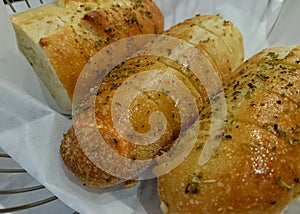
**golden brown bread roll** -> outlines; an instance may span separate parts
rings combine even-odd
[[[244,55],[243,38],[238,28],[234,27],[232,22],[225,20],[219,15],[199,15],[176,25],[167,30],[162,34],[173,36],[184,40],[191,44],[196,46],[210,61],[213,65],[215,69],[221,77],[225,84],[231,77],[233,70],[243,61]]]
[[[266,49],[257,54],[238,67],[235,73],[235,77],[225,89],[227,117],[225,121],[225,131],[213,135],[221,137],[221,143],[212,157],[204,164],[199,164],[200,155],[204,149],[211,123],[210,104],[206,104],[200,115],[200,129],[198,138],[191,153],[179,166],[170,172],[158,178],[158,191],[164,213],[273,213],[282,213],[285,207],[300,194],[300,167],[299,163],[300,137],[300,46],[294,47],[277,47]]]
[[[20,49],[28,60],[32,65],[36,73],[51,94],[59,108],[64,112],[71,113],[73,93],[77,79],[81,71],[88,60],[104,47],[117,40],[130,36],[141,34],[153,34],[163,32],[164,21],[163,16],[159,9],[152,0],[124,0],[120,1],[112,0],[60,0],[51,4],[47,4],[31,10],[21,13],[12,15],[11,20],[15,29]]]
[[[198,109],[200,110],[207,97],[205,89],[191,70],[175,61],[165,57],[145,55],[146,56],[136,56],[115,67],[105,78],[96,95],[89,98],[79,107],[75,115],[79,119],[75,121],[62,141],[61,148],[61,155],[65,164],[75,176],[76,176],[85,184],[98,187],[111,186],[125,180],[116,176],[112,176],[96,165],[93,161],[111,162],[112,169],[121,172],[127,170],[123,163],[113,159],[111,155],[106,154],[105,148],[96,144],[99,136],[94,133],[99,131],[102,135],[106,143],[118,154],[131,160],[147,160],[158,156],[170,150],[175,141],[178,137],[182,128],[183,119],[184,115],[181,115],[175,99],[174,100],[168,95],[168,87],[164,90],[150,90],[146,91],[142,90],[142,86],[137,86],[142,92],[130,104],[130,124],[137,133],[146,133],[152,130],[148,121],[151,114],[158,111],[164,114],[167,122],[165,130],[160,138],[150,145],[139,145],[129,142],[138,137],[133,134],[127,134],[128,139],[121,137],[117,129],[114,125],[112,117],[113,99],[122,84],[139,74],[145,73],[150,70],[160,70],[161,74],[165,74],[172,75],[184,83],[190,92],[195,97]],[[234,27],[232,23],[225,21],[219,16],[209,15],[197,16],[175,26],[162,34],[164,35],[176,37],[186,40],[211,60],[216,59],[210,62],[212,67],[217,68],[216,72],[220,79],[224,80],[228,72],[236,67],[242,61],[243,55],[243,41],[240,32]],[[198,115],[198,110],[196,115],[188,114],[189,121],[183,125],[186,129]],[[177,26],[180,33],[185,29],[187,37],[183,37],[183,34],[177,33]],[[207,30],[201,25],[206,26],[206,22],[213,24]],[[153,76],[150,82],[155,82],[160,76]],[[220,48],[221,55],[217,55],[216,49]],[[183,89],[177,90],[184,95]],[[93,122],[93,116],[94,112],[96,123]],[[215,63],[220,60],[227,63]],[[153,86],[158,88],[159,80],[158,82]],[[171,81],[169,86],[176,83]],[[99,155],[100,151],[104,153],[104,155]],[[80,146],[78,138],[82,141]],[[193,43],[188,39],[193,38]],[[123,125],[124,130],[127,125]],[[228,38],[227,35],[233,35]],[[93,101],[95,98],[95,106]],[[170,49],[170,52],[175,51]]]

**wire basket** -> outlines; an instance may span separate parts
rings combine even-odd
[[[28,177],[30,180],[30,175],[26,173],[26,171],[18,166],[17,165],[11,157],[3,152],[0,153],[1,162],[1,166],[0,171],[2,180],[5,176],[6,177],[10,179],[15,179],[19,176],[19,179],[28,180]],[[11,196],[22,195],[20,194],[25,195],[31,194],[37,191],[44,189],[45,187],[39,184],[38,184],[28,187],[12,187],[9,189],[2,189],[0,190],[0,194],[4,201],[4,197],[9,200],[16,200],[17,197],[13,197]],[[52,201],[57,200],[57,197],[52,195],[48,195],[50,196],[46,198],[45,199],[32,202],[14,206],[12,207],[6,208],[2,208],[0,209],[0,213],[4,213],[9,212],[18,211],[38,206]]]
[[[25,213],[50,213],[45,210],[51,210],[51,213],[71,213],[75,214],[77,213],[65,205],[55,196],[47,190],[44,186],[40,184],[31,176],[15,162],[12,158],[1,150],[0,151],[0,199],[2,206],[0,209],[0,213],[8,213],[12,212]],[[13,186],[5,184],[7,180],[14,184]],[[5,204],[15,204],[12,206],[6,207]]]
[[[20,12],[36,7],[48,2],[53,2],[50,0],[51,1],[47,0],[3,0],[3,1],[7,6],[7,10],[9,14]]]

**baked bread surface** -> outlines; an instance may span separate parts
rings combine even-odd
[[[198,111],[181,115],[180,110],[177,106],[176,101],[171,98],[168,94],[168,87],[163,91],[143,91],[142,86],[149,83],[141,83],[137,88],[142,92],[133,101],[130,105],[130,121],[133,128],[139,133],[148,133],[151,128],[149,121],[150,115],[155,112],[163,112],[167,122],[164,133],[158,140],[149,145],[138,145],[129,141],[134,139],[134,135],[130,135],[131,139],[126,139],[120,135],[112,119],[113,97],[121,85],[130,80],[134,80],[135,76],[149,71],[158,70],[163,74],[172,75],[181,81],[194,97],[199,110],[203,109],[203,104],[208,98],[206,90],[197,77],[188,67],[183,66],[179,63],[166,57],[149,55],[134,57],[117,66],[105,77],[103,82],[92,96],[88,98],[79,106],[75,115],[78,120],[73,120],[73,125],[62,141],[61,148],[61,154],[65,164],[81,181],[88,185],[100,187],[107,186],[112,186],[125,180],[112,175],[107,183],[107,174],[104,170],[98,167],[96,163],[92,164],[91,158],[95,161],[95,157],[101,156],[100,161],[111,161],[111,167],[118,171],[125,170],[124,164],[107,156],[102,157],[97,151],[105,148],[95,145],[98,139],[95,132],[99,132],[113,151],[126,158],[132,160],[146,160],[155,158],[163,154],[171,149],[182,130],[187,128],[194,122],[198,115]],[[232,71],[243,58],[243,42],[241,34],[231,23],[223,20],[220,16],[210,15],[204,16],[197,16],[173,27],[170,30],[163,32],[162,36],[171,36],[189,43],[207,58],[207,62],[212,69],[215,69],[216,74],[225,85],[227,73],[232,73]],[[217,29],[216,31],[203,29],[199,23],[204,23],[212,20],[217,20],[213,29]],[[221,59],[226,62],[226,66],[210,60],[215,57],[217,61]],[[189,36],[185,37],[181,36],[184,29]],[[222,50],[218,56],[215,51],[218,47]],[[183,117],[189,118],[185,124],[183,124]],[[177,52],[182,50],[174,48],[171,52]],[[233,37],[227,38],[226,34],[233,34]],[[155,82],[157,77],[154,76],[150,81]],[[93,120],[93,113],[95,116],[96,124]],[[232,53],[229,50],[239,50]],[[193,42],[188,41],[192,36]],[[169,86],[176,83],[171,81]],[[231,56],[236,53],[236,58]],[[205,44],[209,41],[210,46]],[[177,32],[177,26],[180,33]],[[200,33],[197,29],[201,29]],[[219,31],[224,32],[218,34]],[[77,131],[74,131],[74,126]],[[169,49],[173,47],[166,47]],[[177,90],[181,93],[180,89]]]
[[[212,157],[205,164],[200,164],[199,159],[207,140],[211,124],[209,104],[206,104],[200,115],[200,132],[196,143],[191,153],[179,166],[170,172],[158,177],[158,190],[164,213],[282,213],[286,206],[298,196],[300,192],[299,176],[300,172],[299,157],[300,148],[299,144],[300,110],[299,106],[300,96],[300,68],[299,64],[300,54],[300,46],[292,47],[277,47],[266,49],[252,57],[236,69],[235,76],[225,89],[227,117],[225,123],[225,132],[213,133],[221,138],[221,143]]]
[[[75,1],[71,0],[65,1],[59,1],[51,4],[47,4],[31,10],[21,13],[12,15],[11,20],[15,29],[20,49],[28,60],[32,65],[36,73],[52,96],[57,105],[62,112],[71,113],[73,94],[77,79],[86,63],[100,50],[104,47],[113,42],[123,38],[139,34],[154,34],[163,32],[164,23],[163,16],[158,7],[150,0],[129,0],[117,1],[113,0],[81,1],[83,0]]]

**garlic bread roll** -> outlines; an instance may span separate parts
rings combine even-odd
[[[281,213],[290,202],[297,198],[300,192],[300,167],[299,163],[300,141],[300,46],[292,47],[276,47],[263,50],[238,67],[233,78],[225,89],[225,93],[227,108],[227,117],[225,121],[225,132],[214,133],[222,139],[214,154],[205,164],[199,164],[199,159],[205,145],[211,125],[211,118],[209,104],[206,104],[200,115],[200,131],[197,141],[188,157],[176,168],[170,172],[158,178],[158,191],[164,213],[270,213]]]
[[[85,100],[78,108],[75,114],[78,120],[73,121],[73,125],[65,135],[61,145],[61,155],[65,164],[75,176],[88,186],[103,187],[112,186],[124,181],[124,179],[111,175],[91,160],[108,163],[112,169],[119,172],[128,170],[125,164],[113,158],[105,147],[97,145],[98,136],[94,132],[99,132],[109,147],[116,153],[132,161],[153,159],[169,151],[176,141],[181,131],[192,125],[207,99],[206,89],[190,69],[167,57],[148,55],[138,55],[125,61],[111,70],[97,90],[95,94]],[[175,37],[178,41],[187,40],[190,46],[196,48],[207,57],[207,64],[214,68],[217,76],[222,80],[225,75],[236,67],[239,60],[241,64],[243,53],[243,43],[241,33],[235,28],[231,22],[224,21],[220,16],[211,15],[197,16],[175,26],[161,35]],[[147,82],[135,86],[142,92],[129,104],[130,116],[130,124],[136,132],[143,134],[152,131],[149,122],[153,113],[160,112],[165,116],[166,124],[165,129],[160,138],[150,145],[139,145],[129,141],[139,137],[132,134],[127,135],[128,140],[121,136],[118,129],[114,125],[112,108],[119,107],[124,104],[112,102],[121,86],[133,81],[140,75],[155,70],[160,72]],[[158,84],[152,87],[159,88],[159,75],[168,75],[178,79],[195,99],[198,110],[194,112],[180,112],[178,103],[184,103],[186,92],[181,88],[176,89],[177,93],[183,95],[183,100],[173,100],[170,95],[170,89],[152,90],[142,90],[144,84]],[[211,22],[216,19],[215,27],[206,31],[202,26],[207,26],[206,22]],[[226,61],[226,66],[209,60],[216,57]],[[168,46],[168,51],[173,54],[182,50]],[[190,36],[182,38],[181,33],[184,29]],[[171,80],[167,86],[171,87],[178,83]],[[222,50],[218,57],[216,50],[218,46]],[[188,39],[192,37],[195,38],[192,44]],[[123,117],[116,120],[121,122]],[[229,50],[238,50],[233,53]],[[231,33],[232,37],[226,38]],[[123,125],[122,130],[128,125]],[[145,49],[150,46],[145,45]],[[188,118],[185,122],[184,118]]]
[[[54,3],[48,4],[17,14],[11,15],[11,20],[15,29],[19,46],[24,55],[32,65],[36,73],[48,90],[60,110],[64,113],[71,113],[73,92],[78,78],[85,64],[99,51],[104,47],[113,42],[123,38],[139,34],[154,34],[163,32],[164,22],[163,16],[159,9],[152,0],[147,0],[143,1],[137,0],[121,0],[123,1],[109,0],[86,1],[80,0],[61,0]]]
[[[234,70],[237,68],[244,59],[244,53],[243,38],[241,33],[238,28],[234,26],[232,22],[224,19],[219,15],[196,15],[196,16],[172,27],[168,30],[162,33],[165,35],[173,36],[180,39],[184,40],[198,48],[210,61],[219,75],[221,80],[226,84],[228,80],[230,80]]]

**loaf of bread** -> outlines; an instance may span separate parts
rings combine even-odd
[[[199,15],[176,25],[172,27],[168,30],[162,33],[165,35],[173,36],[180,39],[184,40],[193,45],[199,49],[203,55],[208,58],[221,78],[225,84],[231,78],[233,70],[243,61],[244,55],[243,38],[238,28],[234,27],[232,22],[225,20],[219,15]]]
[[[200,115],[200,131],[194,148],[187,158],[176,168],[158,178],[158,191],[164,213],[258,213],[282,213],[286,206],[300,194],[300,167],[299,162],[300,140],[300,46],[292,47],[277,47],[265,49],[252,57],[236,69],[232,78],[225,90],[227,117],[225,121],[225,132],[211,133],[221,138],[221,144],[216,148],[212,148],[217,152],[206,162],[201,162],[200,156],[204,150],[210,129],[211,117],[209,103],[206,104]]]
[[[171,59],[165,57],[150,55],[134,56],[114,68],[105,78],[95,95],[87,99],[78,109],[74,117],[77,117],[69,131],[65,134],[61,144],[61,155],[65,164],[75,176],[85,184],[90,186],[101,187],[113,186],[127,179],[114,176],[97,166],[97,162],[108,162],[112,170],[122,172],[127,170],[127,166],[115,159],[104,147],[97,144],[100,132],[107,145],[116,153],[132,161],[153,159],[170,150],[180,133],[182,126],[188,127],[198,115],[186,115],[190,118],[186,124],[182,124],[184,115],[181,114],[177,101],[168,94],[170,89],[166,88],[161,90],[143,90],[142,86],[153,82],[153,87],[159,88],[159,75],[155,75],[146,82],[142,82],[136,86],[141,92],[129,105],[131,125],[137,133],[147,133],[151,131],[151,127],[149,123],[152,114],[156,112],[163,112],[167,122],[164,131],[159,139],[150,145],[141,145],[131,142],[136,136],[127,133],[127,140],[121,136],[114,124],[112,113],[114,98],[122,84],[126,81],[137,79],[138,74],[159,70],[159,74],[172,75],[182,81],[195,98],[199,111],[207,98],[205,88],[189,68]],[[227,80],[229,75],[243,59],[243,40],[240,32],[231,22],[223,20],[220,16],[209,15],[196,16],[177,25],[162,33],[162,35],[175,37],[179,41],[183,40],[191,44],[207,57],[209,66],[213,67],[221,80]],[[170,52],[177,52],[172,47],[168,47]],[[170,80],[169,87],[176,83]],[[121,103],[114,103],[119,107]],[[123,129],[127,127],[124,122]],[[118,118],[121,122],[124,118]]]
[[[57,2],[41,6],[22,13],[12,15],[11,20],[15,29],[20,49],[31,64],[37,75],[46,87],[59,111],[66,113],[70,113],[72,108],[72,99],[73,93],[77,79],[85,64],[101,49],[111,43],[123,38],[139,34],[154,34],[163,32],[164,21],[163,16],[159,9],[152,0],[62,0],[58,0]]]

